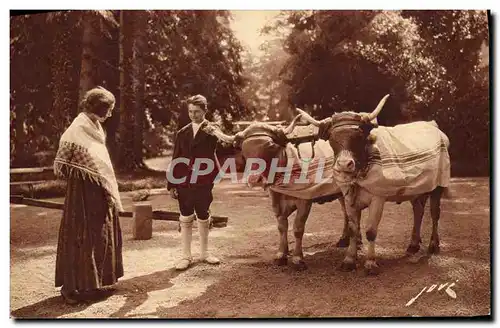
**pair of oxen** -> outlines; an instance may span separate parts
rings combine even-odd
[[[386,95],[371,113],[340,112],[320,121],[313,118],[303,110],[297,109],[298,114],[288,126],[284,128],[262,123],[254,123],[235,135],[224,134],[216,125],[211,125],[207,128],[208,132],[218,137],[221,141],[241,147],[242,155],[246,158],[258,158],[265,159],[286,157],[286,135],[294,129],[300,118],[310,124],[319,127],[319,137],[328,141],[334,153],[333,170],[333,177],[342,192],[331,196],[329,200],[336,200],[340,202],[344,217],[344,230],[336,247],[347,247],[345,258],[340,266],[341,270],[349,271],[356,269],[357,253],[361,244],[360,221],[362,210],[368,208],[369,212],[366,233],[368,245],[364,267],[368,274],[378,274],[378,266],[376,262],[375,245],[378,227],[381,219],[385,202],[401,202],[410,201],[413,208],[413,231],[410,244],[406,252],[413,255],[419,251],[421,242],[420,231],[426,201],[430,197],[430,210],[433,224],[428,253],[435,253],[439,251],[438,221],[440,216],[440,205],[443,188],[439,187],[417,194],[402,196],[395,195],[388,197],[375,195],[362,188],[356,188],[356,179],[361,171],[366,168],[368,157],[367,148],[376,139],[370,136],[371,130],[377,127],[376,118],[382,109],[389,95]],[[293,265],[298,269],[306,268],[302,247],[302,242],[306,221],[314,201],[309,199],[301,199],[270,190],[273,211],[276,218],[280,237],[279,250],[274,261],[279,265],[287,265],[289,252],[287,239],[288,229],[288,218],[293,212],[297,211],[293,228],[295,240],[295,245],[292,255]]]

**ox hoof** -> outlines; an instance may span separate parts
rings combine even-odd
[[[288,262],[288,260],[286,256],[284,257],[274,259],[274,264],[278,266],[286,266]]]
[[[347,272],[352,271],[356,269],[356,263],[353,261],[343,261],[340,266],[339,269],[341,271]]]
[[[293,264],[293,268],[298,271],[302,271],[307,269],[307,266],[304,260],[300,258],[298,259],[292,259]]]
[[[420,249],[420,245],[409,245],[406,251],[407,254],[409,255],[413,255],[417,253]]]
[[[430,244],[428,248],[428,253],[431,254],[438,254],[440,251],[440,246],[435,244]]]
[[[365,274],[369,276],[373,276],[378,275],[380,271],[378,266],[374,260],[369,260],[365,262],[364,269]]]
[[[344,248],[349,246],[349,238],[347,237],[343,237],[336,243],[336,247],[340,248]]]

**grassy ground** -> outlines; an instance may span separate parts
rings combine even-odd
[[[225,181],[215,187],[212,209],[215,215],[229,215],[228,227],[211,230],[210,247],[224,262],[216,267],[198,263],[185,272],[176,272],[173,268],[180,255],[180,235],[175,222],[153,222],[153,239],[141,241],[132,239],[132,218],[121,218],[124,240],[125,275],[118,284],[117,293],[103,302],[87,305],[70,306],[63,303],[53,282],[60,211],[15,205],[11,205],[11,310],[14,317],[56,317],[79,318],[109,317],[132,318],[162,317],[167,318],[256,317],[346,317],[401,316],[474,316],[490,314],[490,192],[488,179],[453,179],[454,199],[443,200],[439,230],[441,243],[441,253],[428,258],[424,253],[430,237],[431,221],[427,206],[422,229],[423,249],[419,257],[409,259],[404,255],[411,236],[411,206],[407,203],[386,205],[377,240],[377,258],[382,272],[376,277],[365,277],[361,268],[353,272],[337,271],[346,250],[334,247],[342,231],[342,218],[339,202],[313,206],[307,225],[303,243],[308,270],[296,271],[290,266],[276,267],[272,260],[278,246],[278,232],[271,214],[269,199],[263,191],[250,191],[244,186]],[[404,306],[425,287],[453,282],[456,298],[451,297],[443,290],[423,293],[411,306]],[[155,209],[177,210],[177,203],[165,195],[151,196],[151,203]],[[198,232],[194,228],[193,253],[196,259],[199,253]],[[127,211],[133,206],[130,193],[123,193],[123,201]],[[293,232],[289,231],[290,248],[294,246]],[[361,266],[365,254],[362,250],[358,261]],[[364,232],[366,216],[364,212],[362,226]],[[288,227],[292,230],[293,214]]]

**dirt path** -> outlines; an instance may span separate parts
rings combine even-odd
[[[69,306],[64,304],[53,286],[56,244],[61,212],[39,208],[11,206],[11,310],[14,317],[276,317],[315,316],[457,316],[487,315],[490,311],[490,242],[489,181],[485,179],[455,179],[453,183],[454,199],[443,200],[440,224],[441,254],[429,258],[424,256],[415,264],[403,255],[411,236],[411,204],[386,204],[379,233],[377,250],[381,272],[378,277],[365,277],[361,268],[355,272],[342,272],[337,270],[345,250],[333,247],[343,230],[340,207],[337,202],[314,206],[306,226],[304,248],[308,267],[306,271],[296,272],[290,266],[277,267],[271,262],[278,245],[276,224],[271,215],[269,198],[261,191],[250,191],[241,185],[234,185],[226,181],[215,187],[213,214],[229,215],[229,226],[211,231],[211,247],[224,262],[216,268],[205,264],[197,264],[189,270],[179,273],[172,270],[180,252],[180,239],[176,223],[154,221],[153,238],[147,241],[134,241],[131,235],[131,219],[121,218],[124,235],[124,259],[126,274],[119,282],[117,293],[105,301],[89,305]],[[456,298],[450,297],[444,289],[425,292],[409,307],[404,305],[425,287],[452,282]],[[177,211],[176,204],[168,196],[159,195],[152,198],[153,207]],[[431,222],[427,207],[422,232],[424,250],[429,242]],[[199,251],[198,235],[195,229],[193,248],[195,258]],[[131,198],[124,193],[124,203],[131,208]],[[293,248],[293,232],[289,232],[289,241]]]

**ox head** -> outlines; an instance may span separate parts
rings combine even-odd
[[[321,138],[328,140],[335,154],[334,169],[336,179],[346,181],[352,180],[362,168],[363,169],[368,161],[368,147],[374,142],[375,138],[369,134],[373,128],[377,127],[376,118],[382,109],[389,95],[386,95],[379,103],[373,112],[369,113],[342,112],[320,121],[316,120],[302,110],[297,109],[304,119],[310,123],[320,127],[320,134]]]
[[[223,142],[231,144],[236,147],[241,148],[242,154],[246,161],[250,159],[257,159],[266,164],[264,171],[260,174],[248,177],[248,184],[252,187],[266,185],[267,181],[266,178],[269,172],[270,165],[273,158],[282,158],[282,152],[288,142],[286,135],[292,132],[297,122],[300,118],[302,114],[298,114],[287,127],[280,127],[274,126],[261,122],[257,122],[250,125],[244,130],[239,132],[235,135],[225,135],[216,125],[210,125],[207,132],[215,136]],[[252,171],[257,168],[251,167]]]

